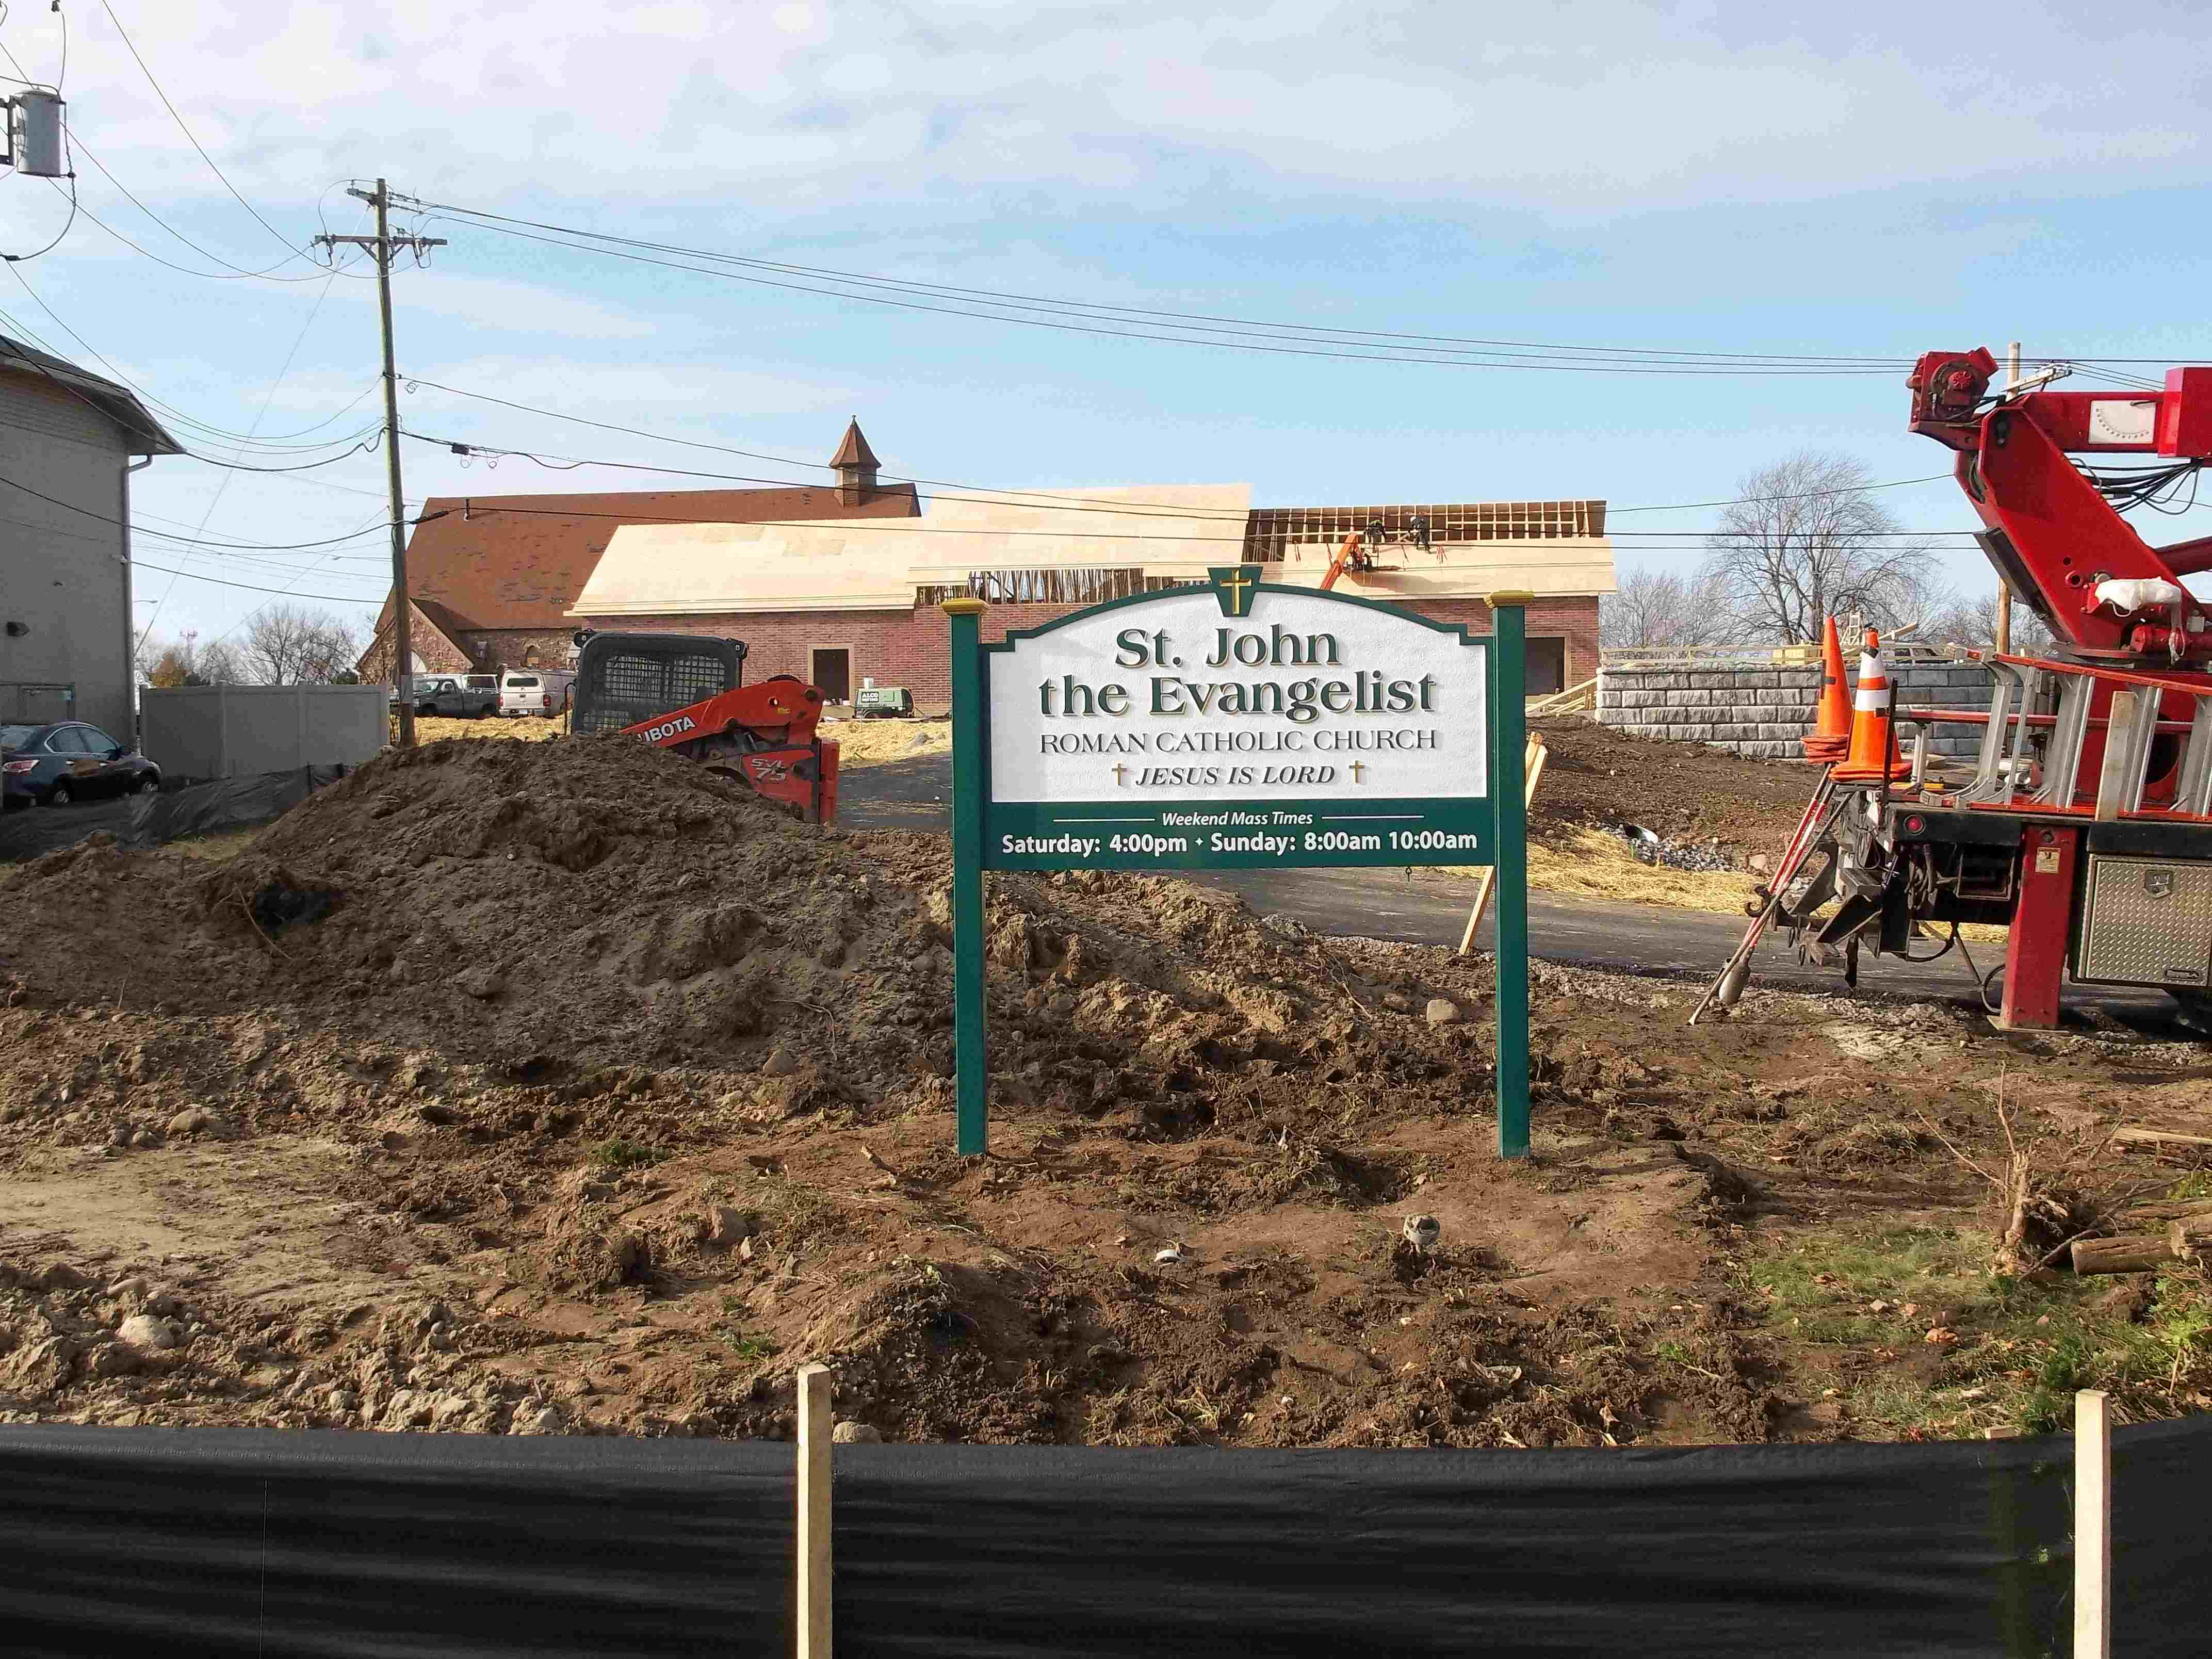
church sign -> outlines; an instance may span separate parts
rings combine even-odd
[[[1109,601],[986,646],[980,641],[981,600],[950,599],[954,716],[956,1031],[963,1152],[983,1151],[981,871],[1107,869],[1144,871],[1498,864],[1501,986],[1511,928],[1525,1057],[1525,822],[1522,797],[1522,594],[1493,596],[1497,634],[1488,638],[1380,602],[1262,581],[1257,564],[1213,569],[1209,582]]]
[[[1173,868],[1488,863],[1491,834],[1486,781],[1486,640],[1371,601],[1256,582],[1256,567],[1221,569],[1212,583],[1109,603],[985,647],[988,760],[982,865],[995,869]]]

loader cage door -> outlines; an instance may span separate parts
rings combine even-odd
[[[736,641],[684,636],[608,635],[590,638],[583,649],[574,683],[571,730],[578,733],[617,731],[735,688],[741,683],[744,647]]]

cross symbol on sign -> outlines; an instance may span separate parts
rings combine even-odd
[[[1220,585],[1231,592],[1231,615],[1241,617],[1246,613],[1249,603],[1245,597],[1245,590],[1255,585],[1240,569],[1234,574],[1221,580]]]
[[[1118,787],[1124,782],[1124,774],[1127,769],[1123,763],[1117,763],[1111,769]]]

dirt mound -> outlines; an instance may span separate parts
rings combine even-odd
[[[1589,1445],[1766,1435],[1786,1419],[1741,1280],[1748,1229],[1835,1204],[1983,1202],[1950,1151],[1887,1129],[1942,1110],[1961,1069],[1999,1076],[2013,1051],[1937,1009],[1838,1013],[1753,990],[1729,1022],[1684,1031],[1689,991],[1538,965],[1533,994],[1539,1159],[1508,1167],[1492,1154],[1487,962],[1267,924],[1230,894],[1165,878],[1094,873],[993,878],[988,891],[993,1155],[953,1154],[947,849],[940,838],[809,829],[672,756],[605,739],[438,744],[362,769],[222,862],[90,844],[37,861],[9,882],[0,978],[0,1418],[531,1431],[786,1434],[796,1362],[833,1364],[840,1411],[897,1438],[1272,1444]],[[2039,1079],[2077,1103],[2097,1062],[2054,1045]],[[1401,1235],[1410,1212],[1437,1224],[1425,1249]]]
[[[1676,848],[1717,842],[1735,852],[1778,854],[1799,821],[1817,777],[1811,769],[1791,762],[1749,760],[1711,745],[1658,740],[1632,735],[1577,716],[1531,721],[1531,730],[1543,733],[1551,753],[1528,817],[1531,836],[1556,844],[1573,829],[1638,824]]]
[[[696,766],[634,744],[568,739],[545,744],[440,744],[383,759],[311,799],[239,856],[186,877],[177,865],[90,846],[34,864],[9,889],[21,923],[1,963],[23,977],[36,1003],[109,991],[116,1002],[202,1013],[272,1004],[398,1044],[501,1068],[514,1081],[568,1085],[579,1099],[619,1094],[621,1067],[705,1067],[734,1077],[712,1103],[725,1121],[769,1121],[829,1109],[873,1115],[942,1107],[950,1070],[948,857],[940,840],[896,832],[856,838],[801,825]],[[1074,874],[994,882],[988,916],[995,1052],[1007,1097],[1126,1127],[1136,1138],[1177,1138],[1218,1122],[1311,1122],[1315,1080],[1386,1090],[1434,1109],[1454,1109],[1487,1088],[1479,1025],[1411,1028],[1378,1042],[1359,1016],[1388,987],[1353,982],[1313,945],[1265,929],[1235,898],[1158,878]]]

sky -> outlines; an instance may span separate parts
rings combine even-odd
[[[1808,447],[1859,456],[1882,482],[1948,475],[1945,453],[1906,432],[1902,364],[1925,350],[2023,341],[2029,356],[2142,359],[2139,373],[2209,359],[2212,8],[2016,4],[1996,27],[1974,8],[1560,1],[1528,4],[1220,0],[1214,6],[968,1],[297,0],[294,4],[16,0],[0,15],[0,70],[61,86],[77,160],[76,218],[64,185],[0,174],[1,251],[0,327],[151,392],[198,454],[248,466],[304,466],[372,436],[379,417],[376,289],[354,252],[331,274],[309,239],[369,228],[347,187],[380,177],[422,203],[397,223],[448,242],[393,278],[408,496],[716,486],[717,478],[455,456],[449,444],[817,483],[848,416],[860,418],[887,473],[989,489],[1242,481],[1262,504],[1604,497],[1623,568],[1689,568],[1711,511],[1630,511],[1729,498],[1748,473]],[[232,641],[273,588],[365,620],[386,592],[380,451],[278,476],[167,457],[137,477],[141,627]],[[821,278],[744,266],[678,270],[534,240],[456,208],[814,270],[1133,308],[1083,325],[1117,328],[1146,310],[1398,335],[1849,360],[1820,374],[1632,373],[1552,353],[1517,368],[1251,350],[992,320],[805,292]],[[1975,522],[1948,476],[1882,495],[1907,527],[1955,533]],[[1992,585],[1978,552],[1953,535],[1945,568],[1974,592]],[[2211,508],[2144,526],[2154,542],[2212,532]]]

